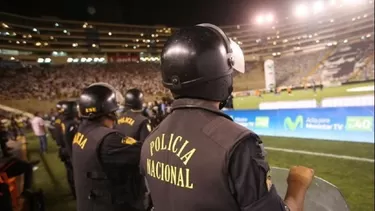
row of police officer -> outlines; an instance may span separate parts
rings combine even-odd
[[[79,116],[84,119],[80,128],[78,117],[79,112],[76,101],[60,101],[56,106],[58,114],[54,122],[56,142],[59,148],[59,157],[66,167],[67,179],[73,195],[76,199],[76,189],[80,196],[87,195],[78,199],[87,198],[91,202],[95,201],[95,207],[98,208],[98,204],[114,204],[110,206],[122,209],[144,210],[143,202],[145,191],[143,180],[141,176],[139,176],[138,161],[140,150],[140,144],[132,146],[136,140],[140,141],[144,140],[151,130],[150,121],[142,115],[143,93],[137,89],[132,89],[127,91],[125,101],[126,111],[117,118],[112,112],[118,109],[118,101],[113,101],[111,106],[104,107],[102,112],[95,117],[85,118],[86,106],[92,114],[96,108],[91,102],[97,102],[96,95],[107,92],[116,94],[113,88],[106,84],[94,84],[85,90],[86,97],[80,101],[82,115]],[[96,130],[101,128],[94,128],[99,125],[114,129],[111,134],[107,134],[105,139],[101,140],[107,142],[97,146],[93,143],[88,143],[91,147],[86,148],[86,135],[77,129],[84,128],[88,126]],[[89,169],[82,169],[80,165],[85,165],[89,163],[75,161],[73,164],[73,144],[79,145],[80,150],[75,154],[79,160],[85,159],[85,156],[93,156],[89,150],[98,147],[99,152],[102,151],[105,155],[97,158],[100,163],[96,166],[88,166]],[[88,182],[92,187],[82,184],[82,175],[86,175]],[[78,186],[75,188],[73,169],[73,165],[76,170],[76,177]],[[79,201],[79,205],[84,206],[78,210],[86,210],[88,205]],[[101,182],[93,183],[89,180],[102,180]],[[97,89],[102,89],[104,92],[96,92]],[[117,183],[109,185],[105,183],[111,183],[115,182]],[[104,187],[100,187],[96,185],[104,185]],[[101,169],[94,169],[100,166]],[[121,134],[127,134],[127,137]]]
[[[91,207],[113,210],[121,209],[134,210],[144,210],[143,199],[146,199],[143,179],[139,174],[138,163],[140,151],[140,144],[151,131],[151,127],[148,119],[141,114],[142,110],[143,94],[140,90],[134,89],[129,90],[126,94],[125,106],[129,109],[118,118],[114,113],[118,108],[118,102],[114,101],[108,100],[106,105],[100,110],[100,102],[103,98],[99,97],[109,93],[108,97],[115,95],[120,96],[110,85],[100,83],[91,86],[84,90],[85,97],[81,97],[79,103],[80,113],[78,111],[76,101],[60,101],[56,107],[59,115],[56,117],[55,124],[56,143],[59,147],[59,156],[66,168],[68,182],[74,197],[78,196],[78,210],[87,210]],[[88,132],[94,129],[97,133],[101,133],[101,137],[94,134],[94,137],[100,139],[86,139],[93,136]],[[80,125],[78,121],[78,113],[82,120]],[[94,157],[97,163],[91,161]],[[106,132],[109,134],[104,134],[101,132]],[[127,133],[128,137],[123,136]],[[135,139],[140,141],[136,143]]]
[[[161,57],[161,72],[164,86],[170,89],[175,98],[170,115],[149,135],[144,142],[124,135],[115,127],[118,94],[111,85],[95,84],[85,89],[80,97],[79,106],[82,120],[73,142],[73,156],[74,178],[76,183],[77,205],[79,211],[90,210],[140,210],[144,208],[143,202],[146,185],[139,172],[138,163],[143,176],[147,179],[155,211],[187,211],[210,210],[220,211],[237,210],[302,210],[304,197],[313,177],[313,170],[303,167],[292,167],[287,181],[289,186],[285,200],[281,200],[272,184],[269,165],[265,160],[265,153],[261,139],[254,133],[234,123],[231,118],[220,111],[224,106],[233,89],[233,70],[244,72],[244,56],[239,46],[225,35],[221,29],[211,24],[201,24],[196,26],[181,29],[169,38],[164,46]],[[133,122],[126,119],[122,122]]]

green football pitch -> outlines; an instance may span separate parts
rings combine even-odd
[[[303,90],[299,90],[293,91],[291,95],[287,94],[285,90],[280,94],[277,95],[273,94],[266,94],[262,96],[262,98],[254,96],[238,97],[234,98],[234,105],[235,109],[258,109],[260,103],[264,102],[283,101],[288,101],[305,100],[316,99],[319,103],[323,98],[332,97],[336,97],[349,96],[360,95],[373,94],[375,91],[359,91],[351,92],[348,89],[363,87],[367,87],[374,86],[374,82],[369,82],[365,83],[361,83],[357,84],[346,85],[335,87],[331,87],[323,88],[323,90],[318,89],[315,94],[312,89]]]
[[[359,161],[347,160],[335,158],[291,153],[287,152],[273,151],[269,150],[267,158],[271,166],[287,168],[296,165],[303,165],[314,169],[317,176],[327,180],[334,184],[341,190],[349,205],[352,211],[374,211],[374,163]],[[34,188],[43,188],[46,198],[46,211],[75,211],[75,203],[70,195],[66,179],[64,166],[60,161],[57,155],[57,148],[55,143],[49,138],[49,153],[43,156],[39,155],[39,147],[37,139],[30,135],[26,138],[28,142],[28,155],[29,159],[40,159],[39,169],[35,171],[34,182]],[[307,151],[351,156],[374,159],[374,144],[313,140],[287,138],[267,137],[262,137],[266,147],[282,148],[286,149],[303,150]]]

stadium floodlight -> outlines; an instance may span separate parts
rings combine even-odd
[[[371,37],[371,34],[367,34],[366,36],[367,38]]]
[[[82,62],[86,62],[86,58],[81,58],[80,61]]]
[[[268,23],[272,23],[274,20],[274,16],[272,14],[268,14],[266,17],[267,24]]]
[[[72,62],[76,63],[80,60],[77,58],[76,58],[72,60],[74,61]]]
[[[49,58],[45,58],[44,61],[46,63],[50,63],[51,61],[51,59]]]
[[[6,28],[10,28],[9,27],[7,24],[3,23],[2,22],[2,27]]]
[[[37,62],[39,63],[43,63],[44,61],[44,59],[42,58],[38,58]]]
[[[111,36],[113,34],[110,32],[108,32],[108,35]]]
[[[14,57],[10,57],[10,60],[15,60],[15,58]]]
[[[259,25],[264,23],[264,17],[262,15],[258,15],[260,16],[257,16],[256,21],[257,25],[258,23]]]
[[[346,39],[342,42],[347,43],[349,41]]]
[[[308,14],[309,9],[308,8],[305,4],[300,4],[296,6],[295,11],[295,16],[300,18],[303,17],[307,16]]]
[[[67,61],[69,63],[73,62],[73,59],[72,58],[68,58]]]
[[[86,62],[91,62],[92,60],[92,58],[88,58],[87,57]]]
[[[314,14],[321,12],[324,10],[324,2],[320,0],[318,1],[316,1],[313,5],[313,10]]]

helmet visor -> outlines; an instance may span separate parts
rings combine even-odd
[[[233,69],[237,71],[237,72],[244,73],[245,71],[245,60],[243,52],[238,44],[231,39],[230,40],[230,44],[232,51],[232,58],[234,62]]]

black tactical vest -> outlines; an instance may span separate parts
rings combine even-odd
[[[141,112],[134,112],[130,110],[128,110],[122,115],[118,118],[116,127],[115,128],[123,134],[127,136],[131,137],[137,140],[140,140],[140,135],[141,125],[144,121],[148,121],[148,119],[144,116],[143,116]]]
[[[129,197],[125,191],[124,185],[113,183],[107,176],[103,169],[102,163],[99,158],[99,147],[105,136],[116,132],[115,130],[104,127],[98,124],[83,121],[83,123],[79,126],[78,131],[73,141],[73,160],[74,178],[76,186],[77,206],[77,211],[107,211],[124,210],[124,207],[129,207],[124,203]]]
[[[180,99],[173,102],[172,112],[148,137],[143,146],[141,156],[141,163],[142,173],[145,175],[149,185],[154,206],[156,211],[237,211],[239,208],[233,195],[230,186],[228,168],[229,159],[231,150],[240,139],[251,132],[247,129],[232,122],[230,118],[217,109],[207,101],[187,99]]]
[[[63,145],[64,151],[67,155],[67,156],[71,157],[72,151],[71,150],[73,140],[67,138],[73,136],[69,134],[74,133],[74,131],[71,131],[72,127],[77,128],[78,124],[78,123],[76,120],[72,119],[63,119],[61,122],[60,126],[63,136]]]
[[[61,119],[59,118],[57,119],[53,122],[53,130],[52,128],[51,133],[56,142],[56,144],[60,147],[64,147],[63,136],[63,132],[61,126]]]

